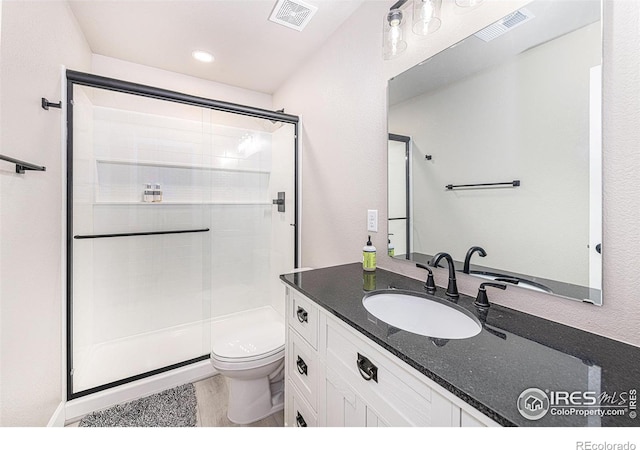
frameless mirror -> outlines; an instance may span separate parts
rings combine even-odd
[[[535,1],[389,81],[388,216],[390,250],[394,257],[425,263],[435,254],[444,250],[457,261],[456,268],[478,278],[501,281],[510,285],[601,305],[601,83],[602,41],[600,0]]]

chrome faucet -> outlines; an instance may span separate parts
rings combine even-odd
[[[472,246],[468,251],[465,258],[463,269],[463,273],[468,274],[470,273],[470,260],[472,256],[475,252],[479,253],[480,257],[484,257],[487,255],[485,250],[481,247],[477,246]]]
[[[433,256],[429,264],[433,267],[437,267],[440,260],[444,258],[447,260],[449,271],[448,288],[447,286],[446,295],[451,298],[455,299],[459,298],[455,274],[455,267],[454,262],[452,258],[449,254],[444,252],[441,252]]]

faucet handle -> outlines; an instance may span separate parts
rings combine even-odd
[[[504,290],[506,289],[506,285],[499,283],[488,282],[484,283],[481,283],[479,287],[478,292],[476,299],[474,303],[477,307],[486,308],[491,307],[487,297],[486,290],[485,286],[489,286]]]
[[[436,287],[434,279],[432,270],[428,267],[425,265],[418,263],[416,263],[416,267],[424,269],[428,271],[428,274],[427,279],[424,286],[427,292],[427,293],[434,294],[436,291]]]

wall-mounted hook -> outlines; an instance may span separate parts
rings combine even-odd
[[[50,107],[62,109],[62,102],[54,103],[50,102],[45,98],[43,97],[41,100],[42,109],[49,110]]]

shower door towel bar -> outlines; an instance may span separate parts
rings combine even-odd
[[[120,237],[141,236],[156,235],[177,234],[192,233],[207,232],[211,230],[208,227],[203,229],[178,230],[168,231],[140,232],[124,233],[109,234],[89,235],[78,235],[74,236],[74,239],[92,239],[105,238]]]
[[[450,184],[444,187],[448,190],[452,190],[456,188],[472,188],[481,187],[504,186],[509,186],[516,187],[520,186],[520,180],[514,180],[510,182],[492,183],[475,184],[461,185],[454,185]]]
[[[40,166],[13,158],[4,155],[0,155],[0,160],[7,161],[17,165],[15,171],[20,174],[24,174],[26,170],[42,171],[46,171],[46,167]]]

